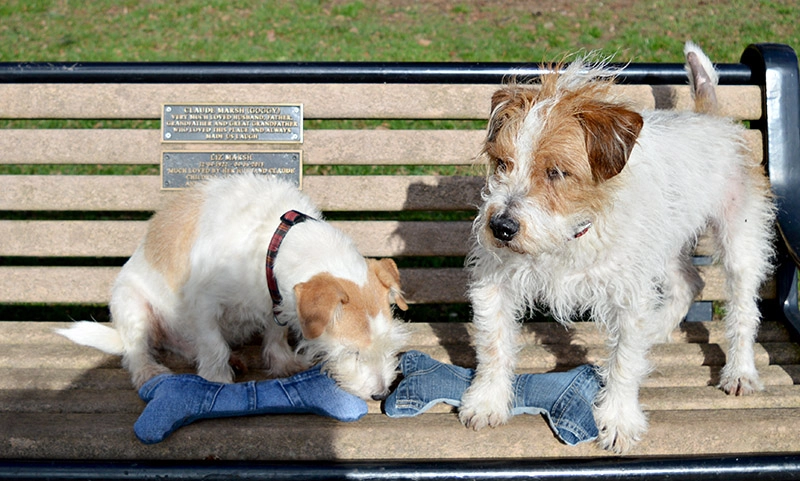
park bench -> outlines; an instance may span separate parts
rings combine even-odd
[[[730,480],[760,473],[780,477],[800,474],[800,355],[795,262],[800,244],[800,142],[797,59],[791,47],[763,43],[747,47],[740,63],[719,65],[721,80],[718,95],[724,114],[748,123],[746,138],[755,162],[765,162],[779,206],[779,268],[762,290],[764,318],[755,353],[766,391],[737,399],[713,387],[724,362],[724,336],[715,301],[724,297],[724,275],[710,259],[709,245],[701,239],[696,254],[706,285],[689,319],[674,333],[674,342],[653,348],[654,371],[640,393],[651,424],[642,442],[628,456],[613,456],[589,442],[573,447],[558,443],[540,416],[517,416],[506,426],[474,432],[463,427],[450,407],[441,405],[413,419],[389,419],[373,401],[368,416],[348,424],[312,415],[280,415],[207,420],[182,428],[162,443],[147,446],[137,440],[131,427],[144,406],[117,358],[74,344],[52,331],[81,318],[108,322],[106,305],[112,281],[143,235],[149,215],[174,192],[163,188],[160,165],[169,154],[302,152],[302,186],[333,223],[352,236],[365,256],[393,257],[400,267],[412,335],[408,347],[458,365],[475,366],[463,263],[470,244],[471,220],[479,203],[485,168],[474,164],[484,135],[491,94],[505,78],[533,78],[544,69],[532,64],[292,63],[0,64],[0,322],[0,478],[99,478],[237,476],[298,478],[355,477],[582,477],[671,475],[699,479],[725,472]],[[161,122],[167,105],[301,105],[302,142],[182,141],[165,140]],[[537,316],[524,324],[520,371],[541,372],[566,369],[603,358],[603,339],[592,323],[578,323],[571,330]],[[692,104],[682,65],[631,63],[620,72],[620,90],[641,108],[690,109]],[[259,378],[256,347],[245,347],[251,379]],[[178,372],[192,367],[168,358]]]

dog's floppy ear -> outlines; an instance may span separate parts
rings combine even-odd
[[[534,101],[535,92],[530,89],[526,89],[515,85],[507,85],[493,94],[491,100],[491,108],[487,131],[486,143],[495,141],[498,133],[508,122],[515,114],[522,114]]]
[[[635,144],[643,125],[643,120],[640,114],[623,107],[616,105],[599,102],[589,102],[576,115],[584,131],[589,161],[595,181],[604,181],[620,173],[624,167]]]
[[[305,282],[297,284],[294,288],[296,298],[297,312],[302,333],[305,339],[313,339],[319,337],[325,330],[329,323],[333,321],[340,313],[344,304],[349,303],[349,297],[343,287],[335,277],[327,273],[323,273],[315,276]]]
[[[399,271],[395,263],[392,259],[385,258],[380,260],[370,260],[370,267],[373,271],[380,282],[384,286],[389,290],[389,302],[394,304],[403,311],[407,311],[408,307],[402,294],[400,287],[400,276]]]

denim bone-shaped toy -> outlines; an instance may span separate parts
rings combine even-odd
[[[180,427],[201,419],[262,414],[313,413],[344,421],[356,421],[369,411],[363,400],[339,388],[319,365],[289,378],[231,384],[213,383],[195,375],[186,374],[176,375],[162,374],[146,382],[139,391],[140,397],[148,403],[134,426],[135,433],[144,444],[159,443]],[[592,412],[592,403],[600,386],[594,366],[585,365],[564,373],[524,374],[515,377],[512,414],[542,414],[558,438],[567,444],[572,445],[597,438],[597,429]],[[400,365],[404,378],[385,402],[385,413],[391,417],[409,417],[423,413],[439,402],[459,407],[461,396],[469,385],[474,374],[473,370],[439,362],[418,351],[410,351],[402,355]]]

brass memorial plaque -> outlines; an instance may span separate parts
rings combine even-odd
[[[194,183],[211,178],[250,173],[260,175],[280,177],[293,182],[298,188],[302,188],[302,151],[238,152],[173,152],[162,152],[161,174],[162,182],[162,189],[180,189],[188,187]]]
[[[169,104],[162,107],[162,142],[271,143],[303,143],[303,104],[249,105],[187,104]]]

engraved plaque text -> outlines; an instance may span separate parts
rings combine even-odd
[[[162,118],[162,142],[200,142],[245,143],[267,142],[276,143],[303,143],[303,109],[301,104],[259,105],[224,105],[208,104],[176,105],[163,105]]]
[[[220,177],[250,173],[258,175],[281,177],[294,183],[298,188],[302,187],[302,153],[298,151],[244,152],[183,152],[163,152],[161,167],[162,189],[180,189],[188,187],[194,183],[214,177]]]

